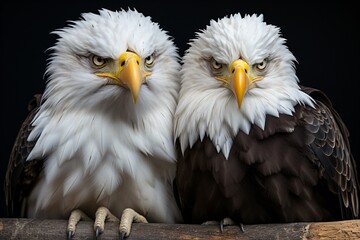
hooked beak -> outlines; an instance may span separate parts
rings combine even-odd
[[[247,92],[249,85],[249,77],[248,72],[249,74],[249,68],[248,64],[244,61],[240,59],[235,61],[231,64],[231,68],[230,85],[236,97],[239,109],[240,109],[241,105],[246,92]]]
[[[97,76],[110,78],[109,84],[116,84],[128,88],[131,92],[133,99],[134,103],[136,103],[140,92],[141,86],[144,81],[145,77],[151,73],[142,73],[140,66],[140,57],[136,54],[132,52],[125,52],[119,57],[117,62],[113,71],[108,72],[96,73]]]
[[[230,74],[214,77],[218,80],[222,82],[232,90],[235,96],[237,101],[238,107],[240,109],[244,98],[247,91],[255,86],[254,82],[258,81],[263,79],[264,77],[260,75],[256,75],[252,74],[251,70],[247,62],[241,59],[233,61],[228,69]]]

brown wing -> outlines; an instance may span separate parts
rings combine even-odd
[[[312,96],[316,101],[316,105],[315,109],[311,108],[307,108],[302,117],[305,122],[306,129],[310,132],[310,137],[308,143],[313,153],[313,161],[323,168],[324,178],[327,180],[329,188],[340,196],[339,198],[342,212],[342,217],[346,219],[359,217],[359,198],[358,193],[359,185],[356,173],[356,164],[350,149],[349,134],[347,127],[339,115],[333,107],[329,99],[320,91],[316,89],[303,87],[303,91]]]
[[[6,203],[9,217],[25,217],[25,210],[23,202],[26,197],[30,192],[34,184],[42,169],[43,164],[43,160],[38,160],[26,161],[27,158],[35,143],[35,142],[26,141],[32,129],[31,122],[35,115],[40,104],[41,99],[41,95],[37,94],[29,101],[28,108],[29,112],[21,127],[14,144],[9,160],[5,181],[5,187]]]

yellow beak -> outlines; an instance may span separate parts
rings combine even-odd
[[[139,95],[140,89],[144,79],[144,74],[142,74],[140,67],[140,57],[136,54],[132,52],[124,52],[118,59],[118,63],[116,64],[115,71],[113,72],[96,73],[97,76],[110,78],[112,84],[117,84],[126,87],[131,91],[134,103],[136,103]]]
[[[140,60],[139,56],[135,54],[130,52],[125,52],[127,53],[122,54],[119,59],[120,67],[118,73],[117,72],[118,78],[123,84],[129,88],[132,94],[134,103],[136,103],[140,90],[143,80],[142,75],[140,69]]]
[[[243,99],[248,89],[249,85],[249,77],[248,72],[249,74],[249,68],[248,64],[244,61],[240,59],[235,61],[231,64],[230,72],[231,72],[230,80],[230,84],[234,93],[236,97],[239,109],[240,109],[242,102]]]

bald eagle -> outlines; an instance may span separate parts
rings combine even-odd
[[[350,150],[349,133],[346,126],[326,95],[321,90],[299,85],[295,70],[295,58],[286,45],[278,27],[264,22],[262,13],[242,16],[238,13],[212,21],[205,29],[197,33],[195,39],[191,40],[183,58],[181,86],[179,100],[175,114],[175,139],[178,151],[178,163],[175,184],[184,221],[188,223],[201,223],[211,221],[223,223],[227,218],[241,224],[279,223],[305,221],[325,221],[357,218],[359,214],[358,183],[355,161]]]
[[[174,223],[182,220],[181,214],[174,198],[172,182],[176,169],[176,156],[173,141],[173,120],[180,83],[179,78],[180,63],[177,49],[170,36],[148,17],[134,10],[111,11],[102,8],[98,13],[83,13],[81,19],[72,22],[65,28],[53,32],[59,37],[55,45],[51,48],[52,53],[46,73],[48,80],[43,95],[37,95],[30,105],[30,111],[19,132],[11,154],[6,175],[6,195],[10,216],[15,217],[46,218],[69,218],[68,234],[71,238],[75,232],[76,225],[80,218],[95,218],[95,230],[98,235],[104,230],[104,218],[117,221],[123,214],[129,217],[125,226],[120,223],[122,237],[129,234],[132,221]]]

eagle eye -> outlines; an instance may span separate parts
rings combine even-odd
[[[97,68],[101,68],[105,66],[107,62],[107,60],[106,59],[96,55],[92,55],[92,61],[93,65]]]
[[[262,71],[266,68],[267,64],[267,59],[265,59],[259,63],[256,63],[255,66],[257,70]]]
[[[211,60],[211,68],[216,71],[220,70],[223,66],[224,65],[218,62],[213,58]]]
[[[153,65],[154,61],[154,56],[153,55],[149,55],[149,56],[145,58],[145,64],[147,67],[151,67]]]

